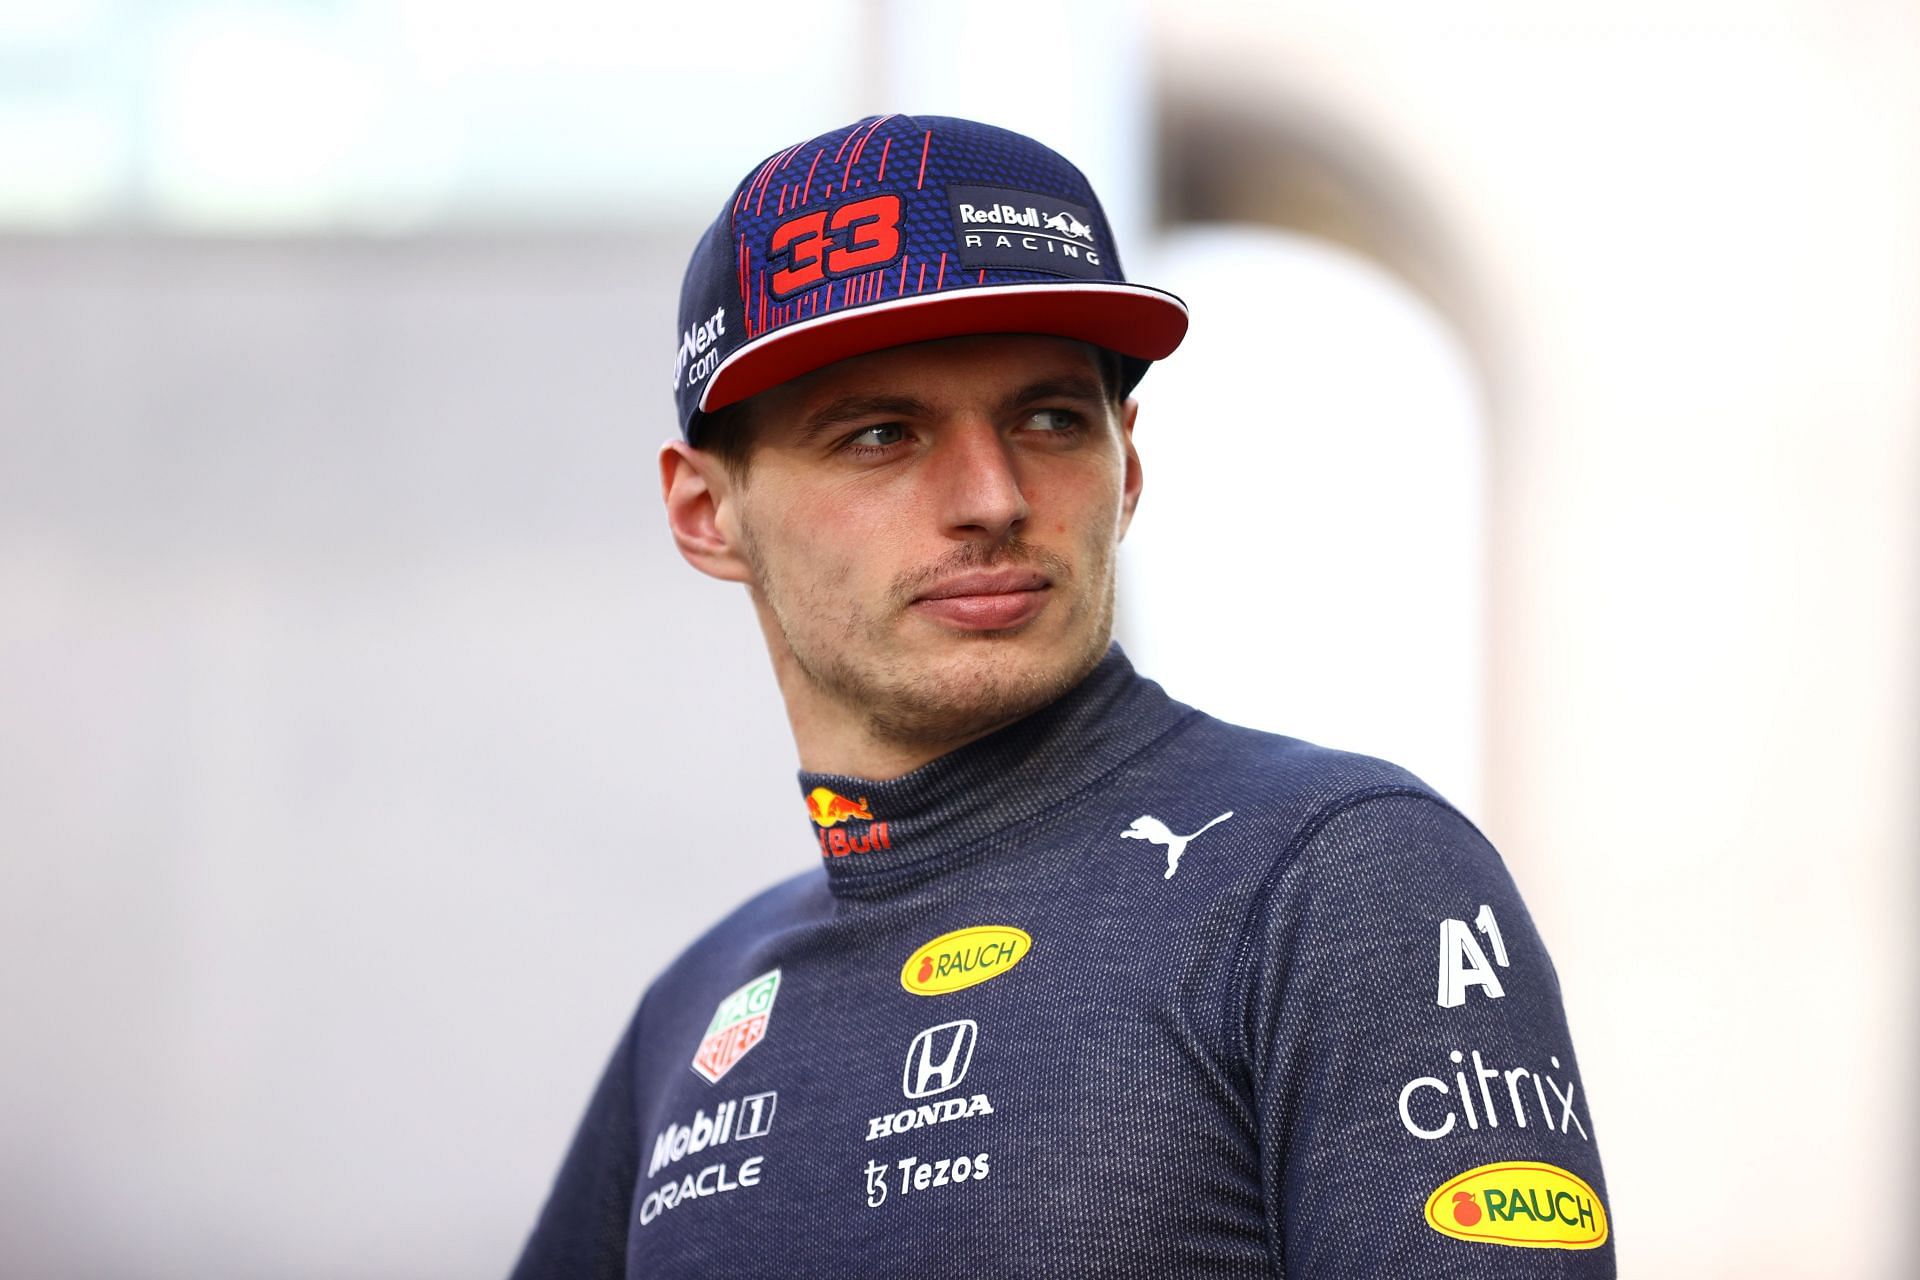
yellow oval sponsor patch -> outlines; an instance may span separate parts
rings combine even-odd
[[[997,977],[1021,961],[1031,948],[1032,940],[1026,932],[1013,926],[990,925],[965,928],[938,937],[916,948],[901,968],[900,982],[904,989],[918,996],[934,996],[960,991]]]
[[[1553,1165],[1534,1162],[1505,1162],[1480,1166],[1450,1179],[1434,1191],[1425,1205],[1425,1220],[1433,1229],[1453,1238],[1529,1248],[1590,1249],[1605,1243],[1609,1233],[1607,1215],[1599,1195],[1581,1178]]]

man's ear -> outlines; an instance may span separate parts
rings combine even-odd
[[[1123,500],[1119,531],[1119,537],[1124,538],[1141,495],[1143,484],[1142,467],[1132,438],[1138,409],[1137,400],[1128,397],[1121,409],[1122,442],[1125,458],[1125,470],[1123,484]]]
[[[734,491],[722,461],[675,439],[661,445],[659,460],[663,497],[670,531],[681,554],[695,569],[721,580],[746,583],[752,580],[750,569],[737,544],[737,525],[730,505]]]

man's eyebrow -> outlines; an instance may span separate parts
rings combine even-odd
[[[935,411],[925,402],[908,395],[852,393],[830,401],[806,415],[795,442],[805,447],[840,424],[875,417],[925,418]],[[1067,374],[1037,380],[1003,397],[997,406],[998,416],[1004,416],[1025,405],[1048,399],[1073,399],[1096,401],[1104,398],[1105,390],[1098,378],[1083,374]]]
[[[927,415],[931,411],[926,404],[910,396],[856,393],[837,398],[816,409],[805,418],[796,442],[801,445],[809,444],[822,434],[843,423],[874,416],[918,417]]]
[[[1005,397],[998,406],[1001,417],[1027,404],[1049,399],[1076,399],[1086,401],[1099,401],[1105,398],[1105,389],[1098,379],[1089,375],[1071,374],[1038,380]]]

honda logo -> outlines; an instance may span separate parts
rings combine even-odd
[[[966,1075],[977,1037],[977,1023],[967,1018],[927,1028],[917,1035],[909,1048],[903,1072],[903,1095],[909,1098],[918,1098],[944,1092],[957,1086]]]

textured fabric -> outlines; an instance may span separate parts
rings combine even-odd
[[[689,948],[652,986],[611,1065],[515,1275],[529,1278],[608,1274],[609,1258],[639,1276],[1599,1277],[1615,1274],[1594,1125],[1562,1015],[1556,976],[1499,857],[1471,825],[1410,774],[1381,762],[1224,724],[1170,700],[1114,650],[1081,686],[1046,710],[893,781],[802,774],[819,866],[754,898]],[[623,1189],[624,1219],[606,1212],[611,1188]]]

